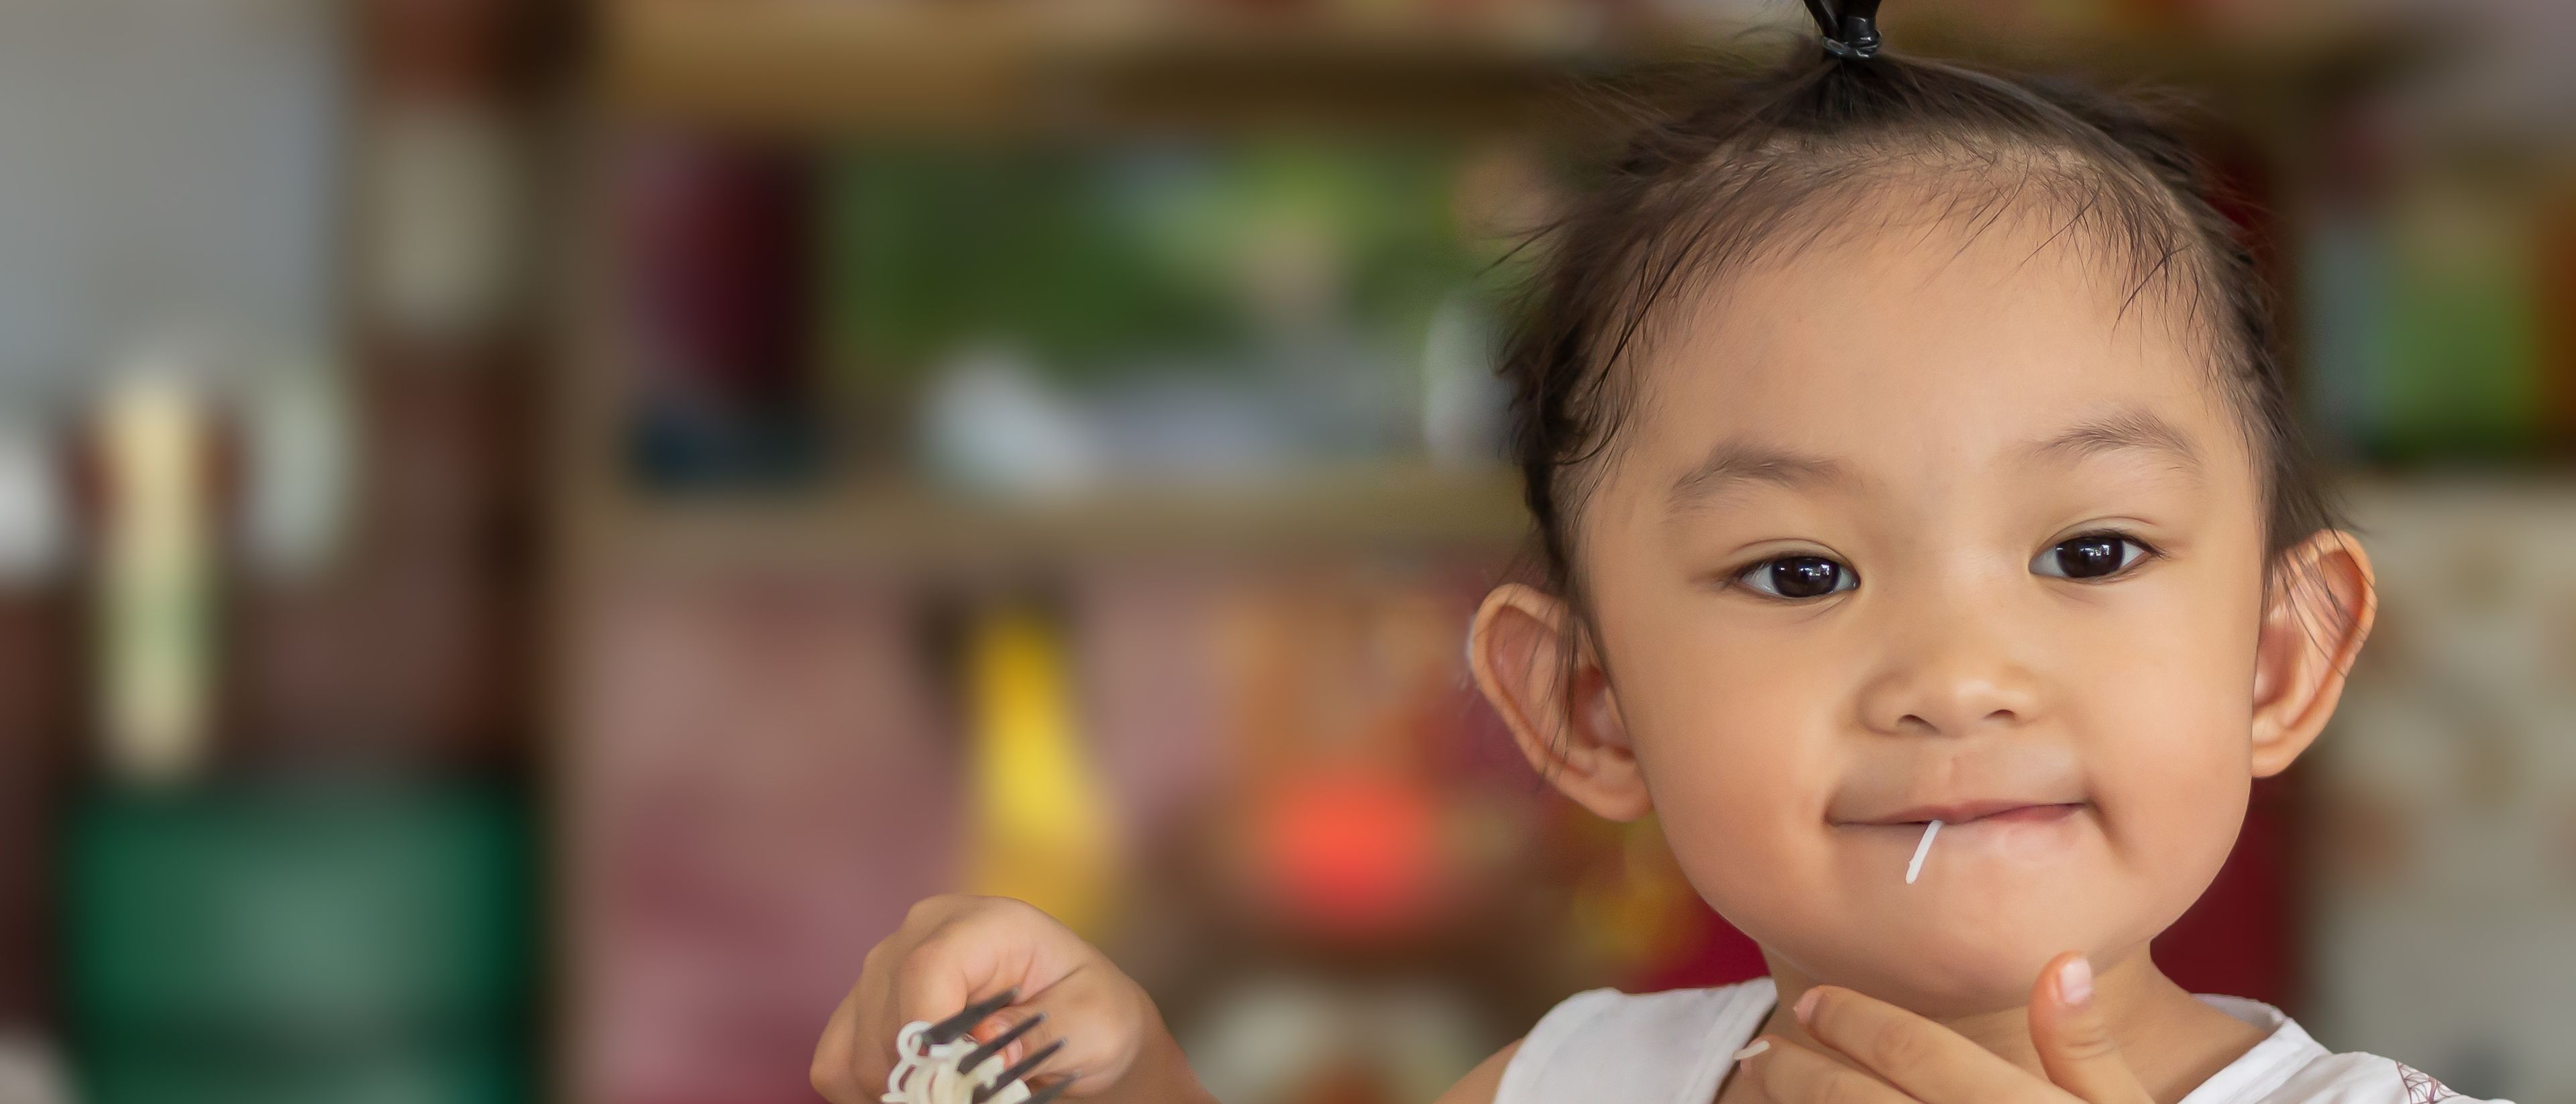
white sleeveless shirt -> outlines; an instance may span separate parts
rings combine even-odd
[[[1599,1100],[1641,1104],[1711,1104],[1732,1064],[1731,1055],[1756,1035],[1777,1000],[1772,982],[1765,978],[1728,986],[1631,995],[1605,988],[1580,993],[1558,1004],[1532,1029],[1505,1069],[1494,1104],[1589,1104]],[[2181,1104],[2477,1104],[2404,1064],[2367,1054],[2329,1052],[2287,1016],[2270,1006],[2239,998],[2203,995],[2201,1001],[2271,1034],[2185,1097]]]

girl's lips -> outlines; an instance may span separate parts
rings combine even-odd
[[[2082,808],[2083,802],[2046,803],[2015,800],[1991,800],[1936,806],[1924,806],[1907,809],[1885,816],[1851,823],[1869,826],[1920,827],[1937,818],[1952,827],[1983,822],[2004,823],[2039,823],[2063,818]]]

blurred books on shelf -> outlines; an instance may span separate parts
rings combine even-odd
[[[1504,395],[1486,372],[1498,326],[1502,225],[1540,209],[1548,175],[1529,152],[1507,145],[1261,140],[1024,149],[969,143],[859,143],[815,153],[663,133],[611,162],[619,213],[609,221],[613,307],[571,411],[579,441],[621,424],[622,462],[581,466],[568,503],[580,546],[612,555],[775,556],[862,566],[983,562],[1195,548],[1501,545],[1522,535],[1514,491],[1500,463]]]
[[[2568,457],[2576,447],[2576,418],[2564,396],[2576,389],[2576,361],[2563,326],[2553,331],[2549,320],[2576,310],[2576,287],[2564,279],[2572,246],[2568,235],[2548,233],[2566,199],[2518,180],[2412,179],[2393,181],[2377,210],[2366,212],[2329,206],[2308,237],[2302,271],[2308,402],[2328,442],[2349,459],[2391,464],[2510,463]]]

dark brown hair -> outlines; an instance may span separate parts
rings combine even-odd
[[[1810,42],[1790,62],[1758,73],[1703,76],[1681,112],[1644,128],[1590,188],[1533,240],[1540,254],[1500,366],[1513,392],[1511,444],[1549,587],[1583,609],[1573,529],[1638,390],[1632,366],[1675,300],[1761,261],[1837,233],[1864,232],[1928,214],[1979,229],[2005,217],[2043,216],[2057,224],[2050,241],[2081,249],[2126,284],[2129,305],[2147,297],[2185,327],[2239,413],[2264,497],[2267,560],[2334,522],[2330,502],[2306,459],[2275,344],[2272,300],[2234,226],[2210,201],[2214,184],[2165,114],[2142,103],[2063,84],[2011,79],[1950,64],[1889,55],[1846,60]],[[1865,321],[1867,303],[1854,303],[1854,322]]]

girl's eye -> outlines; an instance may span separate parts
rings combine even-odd
[[[2032,562],[2031,569],[2041,575],[2079,580],[2102,579],[2122,572],[2152,552],[2138,541],[2113,533],[2094,533],[2069,539],[2041,552]]]
[[[1762,561],[1746,569],[1735,578],[1737,582],[1756,592],[1770,597],[1794,600],[1812,599],[1857,587],[1857,576],[1846,566],[1825,556],[1795,555]]]

